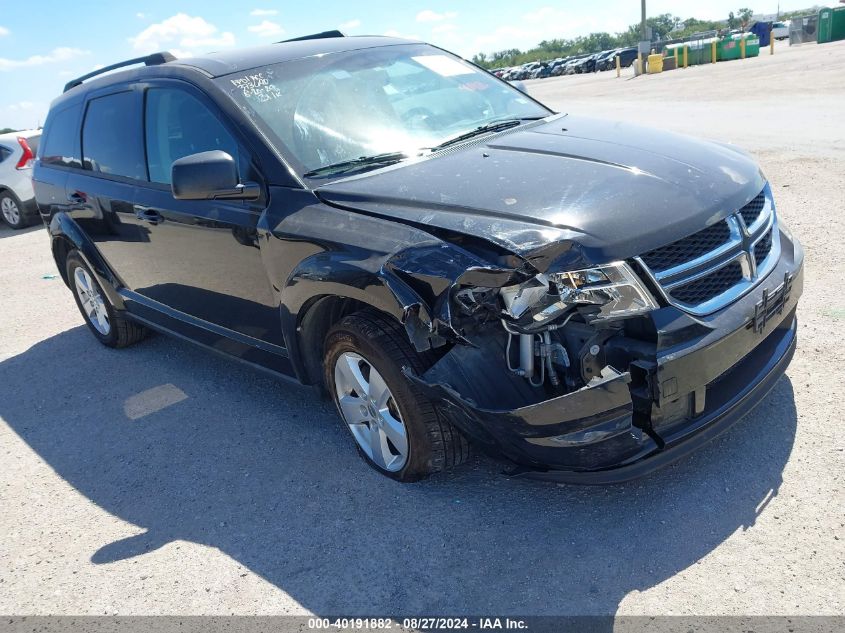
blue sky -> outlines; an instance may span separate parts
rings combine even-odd
[[[178,56],[276,41],[288,37],[335,28],[351,34],[389,34],[424,39],[465,56],[512,47],[527,48],[544,39],[575,36],[595,31],[619,32],[639,20],[640,0],[563,1],[539,0],[486,0],[482,2],[442,1],[401,2],[386,0],[359,1],[321,0],[312,3],[253,0],[212,4],[206,0],[148,0],[143,2],[76,0],[34,0],[28,3],[5,0],[0,5],[0,127],[32,127],[43,121],[50,103],[66,81],[104,65],[154,51],[169,50]],[[744,5],[760,13],[775,13],[778,0],[710,0],[703,2],[648,0],[649,15],[670,12],[686,17],[720,19]],[[782,0],[780,10],[800,9],[813,3],[799,0]]]

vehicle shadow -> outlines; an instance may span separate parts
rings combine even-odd
[[[361,464],[333,410],[309,389],[284,384],[180,342],[157,336],[129,350],[115,351],[97,346],[85,328],[77,326],[0,363],[0,380],[14,396],[0,399],[0,416],[52,469],[102,509],[147,530],[140,535],[104,544],[89,556],[98,566],[145,554],[178,538],[219,548],[317,614],[496,614],[614,614],[625,595],[650,588],[699,561],[738,529],[749,528],[777,492],[794,440],[797,419],[790,380],[784,378],[752,414],[722,437],[687,460],[639,482],[613,487],[566,487],[503,477],[494,461],[475,457],[467,466],[418,484],[403,485],[387,480]]]
[[[0,239],[21,235],[44,229],[44,226],[40,221],[23,229],[13,230],[0,219]]]

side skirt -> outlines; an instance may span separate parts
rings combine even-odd
[[[286,349],[210,323],[175,310],[129,290],[122,289],[118,292],[124,300],[128,316],[139,323],[163,334],[189,342],[230,359],[235,360],[290,383],[302,386],[296,377]]]

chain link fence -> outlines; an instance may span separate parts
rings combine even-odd
[[[814,14],[805,16],[792,18],[789,29],[789,45],[795,45],[817,41],[818,20],[819,18],[818,14]]]

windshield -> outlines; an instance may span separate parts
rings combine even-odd
[[[301,175],[332,165],[388,153],[398,153],[413,156],[487,124],[503,120],[541,118],[552,113],[516,89],[458,58],[432,47],[420,44],[387,46],[311,57],[258,68],[225,76],[217,80],[271,139]]]

